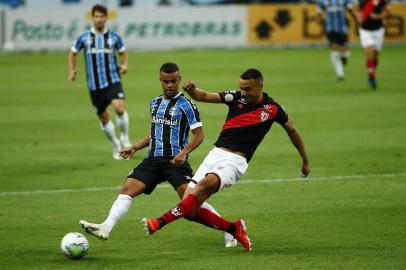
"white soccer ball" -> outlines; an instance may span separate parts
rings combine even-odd
[[[80,259],[84,257],[87,253],[89,248],[89,244],[87,239],[80,233],[76,232],[70,232],[64,236],[61,242],[61,249],[62,251],[68,258],[73,259]]]

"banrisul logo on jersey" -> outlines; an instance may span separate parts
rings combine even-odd
[[[177,120],[173,120],[166,118],[158,118],[155,116],[152,117],[152,122],[156,124],[170,125],[174,126],[178,124],[178,120],[176,119]]]

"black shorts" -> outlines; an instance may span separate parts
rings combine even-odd
[[[348,38],[346,33],[332,32],[328,32],[327,35],[328,40],[330,45],[335,44],[341,45],[342,46],[346,46],[348,41]]]
[[[193,172],[187,160],[182,166],[178,167],[173,166],[170,162],[171,159],[163,158],[152,158],[150,159],[144,159],[137,167],[133,169],[127,177],[127,179],[130,178],[136,179],[145,184],[147,188],[143,191],[146,195],[152,193],[156,186],[161,183],[167,181],[170,183],[175,190],[182,184],[189,183],[193,175]]]
[[[91,91],[90,90],[90,94],[93,106],[94,106],[97,113],[99,115],[106,111],[107,107],[110,105],[112,100],[116,99],[120,99],[124,100],[125,98],[121,83],[120,82],[108,86],[108,87],[99,90]]]

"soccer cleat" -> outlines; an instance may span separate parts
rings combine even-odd
[[[232,223],[235,225],[236,229],[236,230],[233,236],[234,236],[235,239],[242,244],[247,252],[250,252],[251,250],[251,243],[248,237],[246,232],[246,228],[245,221],[241,219],[240,219]]]
[[[224,233],[225,245],[226,248],[231,248],[237,246],[238,241],[230,234],[228,233]]]
[[[377,86],[377,84],[376,79],[373,79],[369,78],[368,81],[368,83],[373,90],[376,90]]]
[[[141,222],[144,224],[144,230],[146,231],[146,235],[151,235],[161,228],[160,223],[158,219],[147,218],[143,218]]]
[[[81,227],[82,227],[84,231],[102,240],[107,240],[109,236],[109,232],[100,224],[89,223],[89,222],[82,220],[80,220],[79,223]]]
[[[133,145],[130,142],[128,135],[121,134],[120,137],[120,141],[123,148],[127,148]]]

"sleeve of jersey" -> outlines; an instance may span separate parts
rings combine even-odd
[[[189,124],[191,130],[202,126],[202,122],[200,118],[200,114],[198,109],[195,103],[193,103],[190,101],[186,101],[182,103],[182,108],[186,116],[188,124]]]
[[[116,34],[115,33],[115,37],[117,40],[116,45],[116,49],[121,53],[125,51],[126,49],[124,45],[124,43],[120,35]]]
[[[277,122],[281,125],[284,125],[288,120],[288,114],[282,105],[278,105],[278,110],[275,120]]]
[[[85,35],[80,35],[82,36],[79,36],[77,40],[76,40],[74,44],[71,48],[71,50],[74,54],[75,53],[79,52],[82,48],[83,44],[82,46],[83,42],[82,44],[83,36]]]

